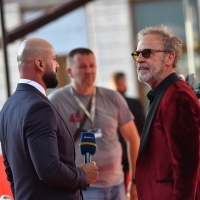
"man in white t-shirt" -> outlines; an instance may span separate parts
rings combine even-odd
[[[133,117],[128,108],[128,106],[123,97],[117,92],[112,90],[94,86],[94,83],[96,75],[96,67],[95,56],[91,50],[84,48],[73,49],[69,54],[67,71],[71,79],[71,84],[65,86],[55,91],[49,95],[49,98],[63,118],[68,126],[75,139],[76,159],[76,164],[78,165],[83,162],[83,157],[80,152],[79,147],[81,131],[93,131],[96,137],[97,151],[93,158],[93,159],[97,164],[99,171],[98,179],[95,184],[90,185],[87,191],[83,192],[84,199],[90,200],[125,200],[126,198],[123,181],[123,172],[121,163],[122,155],[122,149],[118,139],[117,128],[119,127],[125,139],[127,140],[130,154],[130,164],[132,167],[132,174],[133,182],[131,185],[131,200],[137,200],[137,194],[134,181],[135,173],[135,166],[139,143],[139,136],[137,130],[133,121]],[[80,124],[84,118],[85,118],[84,124]]]

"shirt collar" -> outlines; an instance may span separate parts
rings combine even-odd
[[[169,83],[173,80],[176,75],[177,77],[176,73],[173,73],[171,74],[164,79],[154,90],[150,90],[147,95],[147,97],[150,101],[150,106],[151,104],[159,93],[163,90],[163,86],[167,83]]]
[[[45,97],[46,95],[46,93],[43,87],[38,83],[32,80],[26,79],[20,79],[19,82],[20,83],[28,84],[31,85],[41,92]]]

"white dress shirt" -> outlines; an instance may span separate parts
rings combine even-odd
[[[31,85],[37,89],[45,96],[46,96],[46,93],[44,88],[38,83],[32,80],[26,79],[21,79],[20,78],[19,83],[23,83]]]

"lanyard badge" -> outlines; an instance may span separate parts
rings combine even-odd
[[[94,89],[93,94],[91,101],[91,106],[90,113],[81,101],[75,94],[72,87],[70,87],[70,91],[73,97],[79,106],[87,116],[90,120],[92,123],[92,128],[91,128],[86,131],[94,133],[96,139],[97,138],[101,138],[102,136],[102,132],[100,128],[94,128],[94,122],[95,114],[96,98],[96,88]],[[81,125],[79,124],[77,124],[77,126]],[[78,128],[80,127],[76,127]]]
[[[92,98],[91,102],[92,100],[91,104],[91,108],[90,113],[87,109],[77,96],[75,95],[72,87],[70,87],[70,91],[75,100],[79,106],[87,116],[90,120],[92,123],[92,128],[94,125],[95,112],[96,96],[96,88],[94,89]]]

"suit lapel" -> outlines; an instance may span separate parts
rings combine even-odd
[[[161,88],[161,89],[158,94],[155,98],[152,104],[149,108],[145,122],[142,133],[142,135],[139,150],[138,155],[140,155],[147,143],[150,130],[153,119],[158,106],[161,99],[166,90],[175,82],[179,80],[178,76],[174,73],[170,75],[169,74],[170,81],[166,81],[162,83]]]

